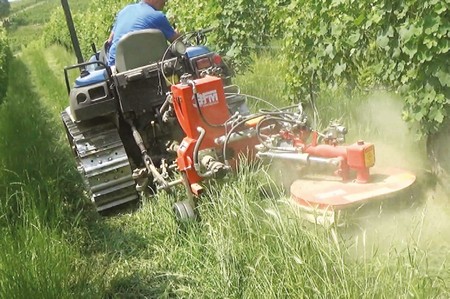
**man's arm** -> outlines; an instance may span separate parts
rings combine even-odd
[[[112,41],[114,36],[114,32],[112,30],[107,40],[107,41],[110,45]]]
[[[168,41],[172,42],[177,39],[180,35],[180,33],[172,27],[172,26],[165,15],[164,15],[161,11],[159,16],[154,24],[154,26],[155,24],[157,29],[161,30],[165,37]]]
[[[171,36],[168,40],[171,42],[175,41],[177,38],[181,36],[181,35],[178,31],[174,30],[175,33]]]

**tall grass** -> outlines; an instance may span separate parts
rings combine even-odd
[[[87,284],[93,280],[92,275],[74,246],[70,241],[71,237],[67,237],[65,231],[62,227],[65,223],[54,223],[56,217],[46,217],[43,221],[42,216],[44,209],[37,201],[45,201],[49,198],[35,194],[30,194],[23,191],[9,196],[8,200],[2,207],[2,215],[13,200],[15,205],[19,206],[14,212],[14,220],[5,219],[6,227],[2,226],[2,239],[0,243],[0,249],[2,253],[0,257],[0,293],[2,298],[80,298],[95,298],[95,288],[91,287]]]
[[[402,298],[410,297],[429,298],[449,295],[449,289],[445,282],[449,273],[443,268],[435,268],[430,261],[429,253],[413,242],[404,247],[392,246],[386,251],[379,250],[377,245],[363,244],[357,251],[355,241],[342,231],[325,229],[305,222],[291,208],[283,198],[282,190],[274,189],[271,197],[267,197],[266,187],[273,184],[263,168],[243,165],[235,176],[225,181],[212,183],[199,206],[200,222],[188,222],[181,226],[176,224],[171,211],[171,203],[183,197],[182,191],[172,196],[162,195],[155,199],[147,199],[138,211],[111,218],[105,219],[90,231],[91,241],[87,248],[90,256],[105,269],[106,294],[115,298],[132,297],[231,298]]]
[[[80,237],[77,229],[79,218],[76,211],[81,209],[80,201],[83,197],[78,188],[79,178],[73,170],[73,165],[60,141],[61,131],[57,125],[56,118],[39,100],[45,98],[46,93],[40,94],[35,87],[35,78],[41,76],[45,69],[39,68],[32,75],[29,66],[16,58],[12,63],[7,97],[0,108],[0,193],[4,199],[0,202],[0,225],[3,238],[0,242],[0,298],[51,298],[96,297],[96,286],[90,287],[89,282],[95,279],[82,258],[76,245]],[[51,80],[51,73],[47,73],[47,79]],[[47,86],[51,91],[50,80]],[[38,55],[33,58],[39,61]]]

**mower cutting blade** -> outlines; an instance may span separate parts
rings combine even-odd
[[[376,201],[380,201],[389,197],[409,187],[415,182],[416,176],[410,172],[400,169],[393,168],[385,169],[379,169],[373,168],[371,171],[371,182],[363,184],[351,181],[347,182],[340,180],[327,177],[326,178],[314,175],[303,177],[293,182],[290,188],[292,202],[298,207],[310,214],[306,218],[320,224],[329,225],[337,222],[336,217],[343,211],[357,209],[363,205]]]

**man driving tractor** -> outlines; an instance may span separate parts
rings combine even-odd
[[[130,32],[146,29],[159,29],[163,34],[167,40],[171,42],[178,38],[180,35],[172,26],[165,15],[162,11],[167,1],[168,0],[142,0],[140,3],[130,4],[125,7],[117,14],[112,30],[108,39],[108,43],[110,44],[108,58],[108,65],[115,65],[115,59],[117,43],[118,43],[122,36]]]

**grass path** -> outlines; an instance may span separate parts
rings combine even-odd
[[[44,4],[45,3],[44,1],[40,1],[30,5],[28,5],[22,8],[22,6],[19,10],[15,10],[9,17],[12,18],[19,14],[23,13],[29,10],[36,8],[36,7]]]
[[[73,298],[74,293],[88,297],[96,294],[86,286],[91,279],[82,263],[78,264],[81,259],[76,244],[78,236],[67,236],[67,232],[73,232],[77,222],[76,215],[70,207],[77,205],[77,197],[82,198],[76,183],[78,179],[74,171],[65,147],[61,143],[61,127],[56,123],[57,118],[47,104],[56,92],[57,86],[52,90],[50,82],[43,85],[37,84],[36,77],[42,76],[41,69],[37,72],[34,67],[39,61],[40,52],[30,50],[20,57],[15,58],[12,62],[7,96],[0,108],[0,191],[5,196],[0,205],[1,216],[0,220],[3,238],[0,242],[0,293],[2,298]]]

